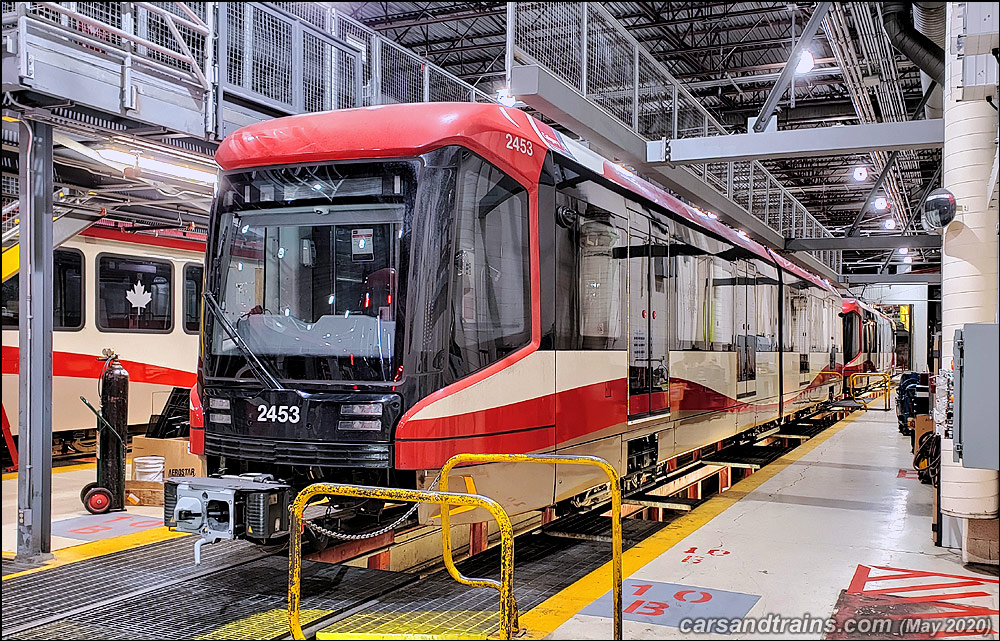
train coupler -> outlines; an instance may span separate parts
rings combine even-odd
[[[245,474],[214,477],[174,477],[166,480],[164,486],[164,524],[175,530],[200,535],[201,539],[195,543],[195,565],[200,564],[202,546],[222,540],[246,539],[256,543],[267,544],[288,534],[289,522],[288,508],[292,494],[291,487],[265,474]]]

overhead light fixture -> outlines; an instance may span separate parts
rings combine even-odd
[[[903,262],[906,264],[912,264],[913,262],[913,257],[911,256],[905,256]]]
[[[805,74],[810,72],[815,66],[815,61],[813,56],[810,51],[807,50],[802,52],[796,65],[795,72],[798,74]]]
[[[217,183],[217,177],[216,173],[183,165],[157,160],[143,156],[139,153],[133,153],[110,148],[97,149],[98,155],[109,161],[133,167],[137,167],[142,170],[179,179],[213,185]]]
[[[509,89],[506,86],[497,91],[497,102],[504,106],[513,108],[516,104],[517,100],[516,97],[510,95]]]
[[[909,250],[907,247],[900,247],[898,250],[899,254],[904,255],[908,254]]]
[[[868,176],[868,172],[867,167],[863,166],[859,166],[854,169],[853,174],[854,180],[858,182],[862,182],[866,180]]]
[[[887,230],[894,230],[897,226],[895,218],[887,218],[883,223],[883,227]]]
[[[876,210],[884,210],[888,208],[888,200],[884,197],[879,197],[874,200],[873,204]]]

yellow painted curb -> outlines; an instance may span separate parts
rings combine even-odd
[[[682,516],[648,538],[623,553],[623,577],[627,578],[735,504],[751,492],[866,413],[857,412],[737,483],[728,490],[710,499],[690,512]],[[547,636],[585,607],[610,590],[611,582],[611,562],[609,561],[529,611],[520,615],[519,625],[527,634],[522,638],[539,639]]]
[[[2,577],[4,582],[14,578],[43,571],[77,562],[110,554],[116,552],[189,535],[189,534],[172,531],[165,527],[158,527],[147,530],[90,542],[57,550],[52,553],[53,558],[40,567],[29,569]]]

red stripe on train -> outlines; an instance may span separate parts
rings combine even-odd
[[[182,387],[192,387],[196,381],[196,374],[192,371],[187,371],[134,361],[122,360],[122,366],[129,372],[130,382]],[[53,351],[53,377],[100,378],[104,365],[95,355]],[[19,375],[19,347],[2,346],[2,374]]]
[[[549,427],[499,434],[478,435],[465,438],[448,438],[437,440],[395,441],[395,468],[400,469],[436,469],[455,454],[469,452],[487,452],[524,453],[536,451],[551,451],[555,438],[555,427]]]

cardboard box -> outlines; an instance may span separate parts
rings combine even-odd
[[[146,481],[126,480],[125,487],[125,492],[126,502],[131,505],[148,506],[163,506],[164,502],[163,492],[164,484],[160,482],[150,481]]]
[[[934,431],[934,423],[933,419],[930,415],[922,414],[915,415],[914,424],[914,438],[913,442],[915,448],[919,448],[920,439],[923,434]]]
[[[158,439],[141,436],[136,436],[133,438],[131,455],[133,459],[143,456],[161,456],[165,458],[163,479],[184,476],[206,476],[206,470],[205,457],[189,453],[189,440],[185,438]]]

